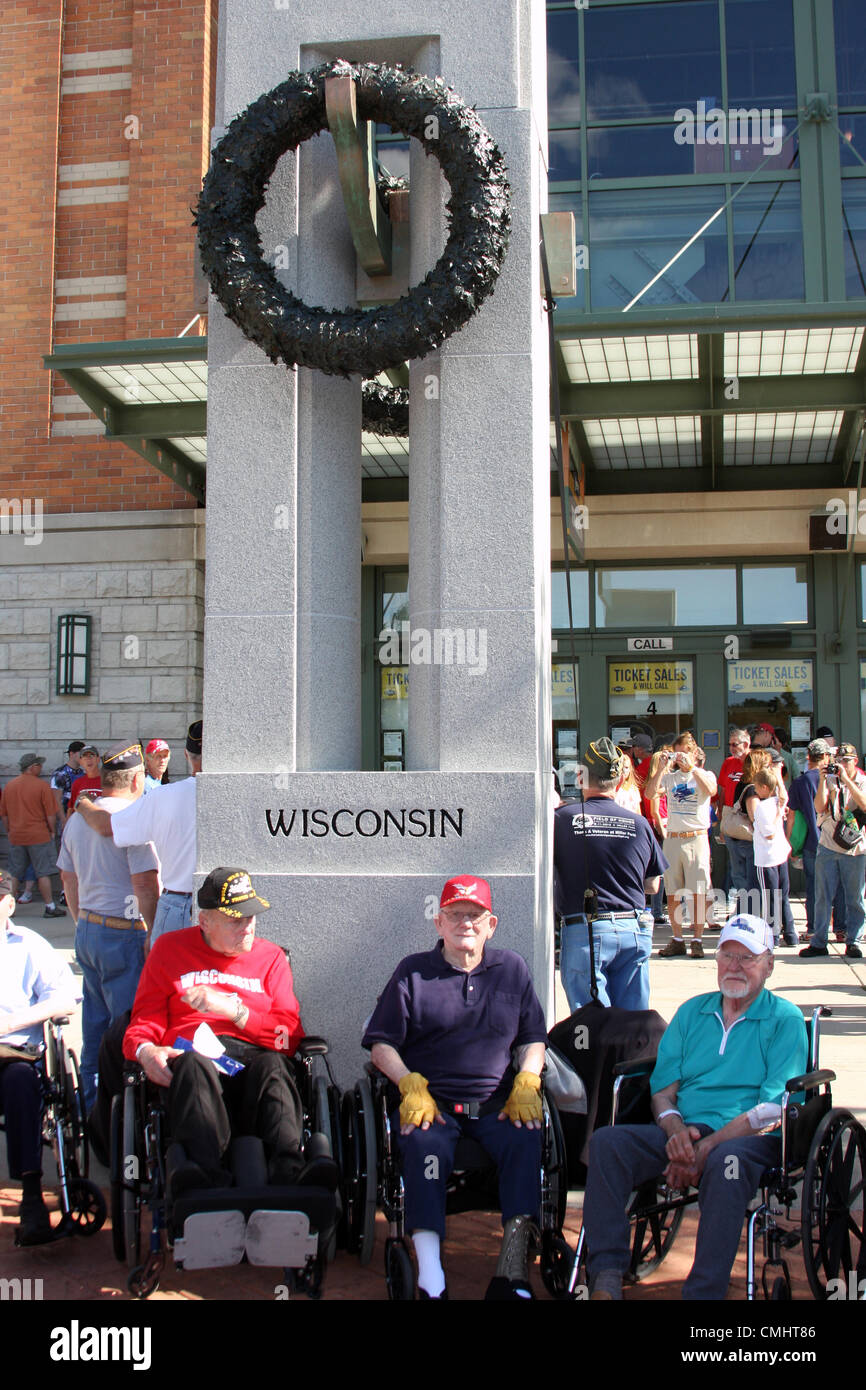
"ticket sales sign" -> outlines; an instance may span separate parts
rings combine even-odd
[[[609,694],[613,697],[629,696],[652,699],[671,695],[692,696],[692,662],[671,660],[665,661],[611,663],[609,667]]]

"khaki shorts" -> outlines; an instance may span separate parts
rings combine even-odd
[[[670,865],[664,874],[666,892],[671,895],[684,889],[694,894],[710,892],[711,884],[711,866],[708,834],[703,832],[691,838],[665,838],[662,850]]]

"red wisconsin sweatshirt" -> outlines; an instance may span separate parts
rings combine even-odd
[[[150,952],[140,979],[129,1026],[124,1037],[123,1054],[132,1061],[142,1042],[173,1047],[178,1034],[191,1041],[197,1026],[206,1021],[216,1034],[233,1036],[272,1050],[283,1050],[291,1055],[304,1035],[291,972],[283,950],[269,941],[256,939],[250,951],[231,956],[216,953],[206,943],[198,926],[163,934]],[[240,1030],[230,1019],[203,1014],[191,1008],[181,996],[193,986],[205,984],[239,996],[250,1012],[246,1027]]]

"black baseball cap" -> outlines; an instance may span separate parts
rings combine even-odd
[[[203,720],[197,720],[189,725],[186,740],[186,750],[194,756],[200,757],[202,752]]]
[[[133,770],[143,768],[144,764],[142,751],[140,743],[130,743],[122,742],[107,750],[102,757],[102,765],[105,770],[112,771]]]
[[[235,919],[250,917],[270,908],[270,903],[256,894],[247,870],[233,868],[216,868],[208,875],[198,891],[197,900],[199,908],[218,910]]]
[[[67,749],[67,753],[79,753],[84,749],[85,745],[83,741],[77,740],[79,741],[74,741],[69,744]]]
[[[584,761],[590,767],[597,778],[602,781],[619,776],[623,769],[623,755],[610,738],[605,736],[591,743],[584,754]]]

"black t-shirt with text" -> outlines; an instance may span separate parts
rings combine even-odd
[[[589,797],[583,803],[573,802],[557,808],[554,820],[554,859],[557,910],[566,916],[583,912],[586,878],[598,894],[597,912],[643,911],[645,904],[644,880],[662,874],[668,864],[658,845],[649,822],[642,816],[605,797]]]

